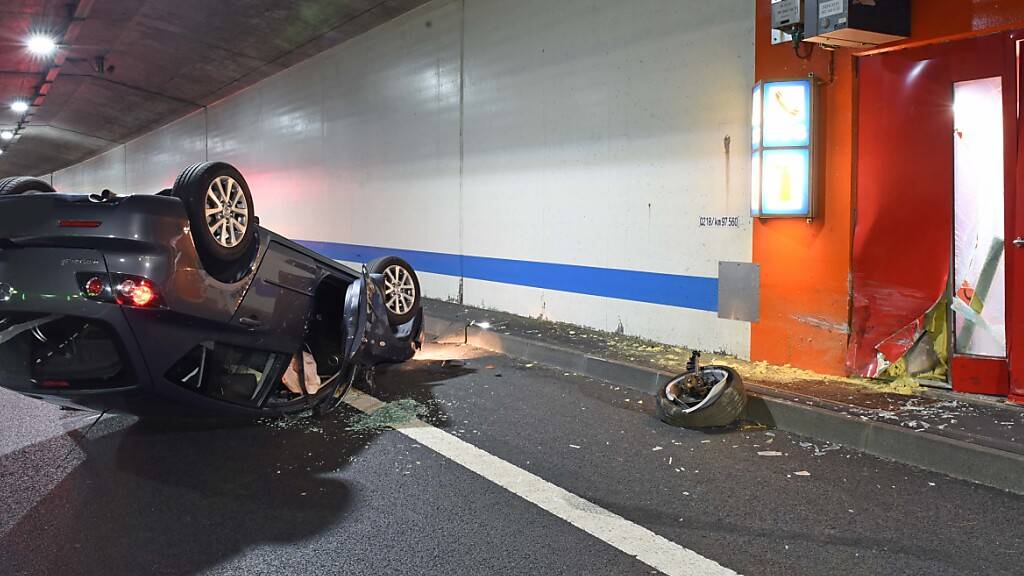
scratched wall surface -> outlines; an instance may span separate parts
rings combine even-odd
[[[817,120],[820,139],[818,174],[819,216],[810,222],[802,219],[773,219],[756,222],[753,231],[753,260],[761,265],[762,320],[752,327],[751,355],[754,359],[797,366],[833,374],[845,374],[846,347],[848,339],[851,219],[852,212],[854,67],[850,50],[835,51],[835,81],[819,90]],[[771,0],[757,0],[757,21],[756,76],[758,80],[801,78],[811,73],[828,79],[829,53],[816,48],[806,60],[798,58],[790,44],[771,45]]]
[[[749,216],[749,96],[753,78],[754,13],[748,0],[648,0],[638,3],[605,0],[465,0],[439,0],[289,69],[241,93],[99,157],[52,175],[58,188],[152,193],[169,186],[182,166],[207,159],[234,162],[248,178],[263,224],[294,238],[320,242],[341,254],[353,254],[352,245],[422,251],[445,265],[423,275],[426,294],[524,314],[635,334],[662,341],[748,355],[750,324],[720,319],[701,294],[689,295],[690,287],[714,287],[719,261],[751,261],[751,224]],[[623,285],[566,287],[565,277],[662,283],[675,293],[660,298],[632,298],[645,287]],[[558,281],[530,275],[538,263],[557,264]],[[505,267],[476,275],[466,267],[481,263]]]

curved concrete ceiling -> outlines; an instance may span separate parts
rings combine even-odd
[[[4,0],[0,5],[0,129],[15,129],[22,120],[16,140],[1,143],[0,175],[44,174],[72,165],[221,99],[275,73],[356,36],[426,2],[420,0],[32,0]],[[56,56],[43,59],[32,56],[23,45],[28,34],[41,31],[65,40]],[[21,98],[34,103],[26,117],[10,111],[10,103]]]

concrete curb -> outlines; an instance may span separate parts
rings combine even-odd
[[[1024,495],[1024,456],[941,436],[913,431],[889,424],[866,420],[830,410],[774,397],[757,385],[747,385],[751,393],[746,417],[753,422],[828,442],[973,482]],[[595,357],[581,352],[524,338],[481,329],[463,321],[427,316],[424,327],[427,334],[440,343],[462,343],[521,359],[543,364],[652,395],[673,375],[665,372]]]

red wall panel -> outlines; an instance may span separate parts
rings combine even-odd
[[[953,151],[953,82],[1003,74],[1004,35],[998,35],[863,57],[859,59],[860,75],[857,187],[852,264],[853,307],[848,369],[857,374],[871,374],[879,345],[901,343],[887,340],[915,322],[943,295],[949,271],[952,233]]]
[[[755,221],[753,227],[753,259],[762,265],[762,320],[752,325],[751,354],[753,359],[798,366],[838,375],[851,369],[847,346],[859,347],[862,339],[846,335],[853,312],[848,306],[852,285],[852,185],[855,160],[854,114],[856,85],[862,92],[866,83],[854,81],[854,50],[842,49],[835,52],[835,82],[823,88],[818,120],[825,134],[822,152],[823,188],[823,213],[811,223],[789,220]],[[1024,0],[922,0],[914,2],[912,13],[912,39],[883,47],[888,50],[955,37],[1024,26]],[[771,45],[771,0],[756,0],[755,76],[757,80],[803,76],[814,70],[820,77],[828,77],[828,52],[816,48],[808,61],[797,57],[789,44]]]

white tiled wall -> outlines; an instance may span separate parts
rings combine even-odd
[[[243,92],[98,157],[52,175],[57,188],[152,193],[169,186],[180,170],[192,162],[221,159],[237,165],[250,183],[263,224],[293,238],[714,278],[718,262],[751,260],[749,205],[749,98],[753,77],[753,7],[748,0],[558,0],[438,0],[268,79]],[[613,330],[619,328],[654,339],[747,355],[750,326],[701,311],[467,279],[463,287],[465,302]],[[424,290],[433,297],[456,298],[461,290],[458,277],[424,274]],[[700,228],[699,216],[740,216],[739,228]]]

